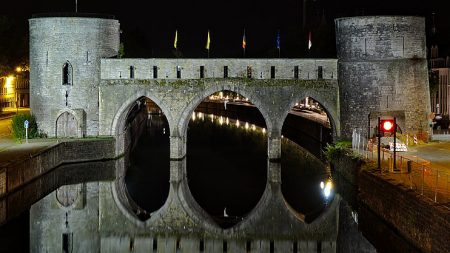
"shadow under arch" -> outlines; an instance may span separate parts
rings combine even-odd
[[[234,119],[230,117],[228,126],[224,121],[220,122],[220,114],[232,110],[248,110],[257,111],[258,116],[255,120],[259,120],[265,123],[263,116],[256,106],[229,102],[225,111],[223,101],[207,100],[213,105],[209,107],[215,109],[219,115],[215,116],[209,115],[204,117],[204,121],[198,119],[194,120],[189,116],[189,128],[186,132],[187,140],[187,162],[186,171],[188,182],[187,189],[195,201],[207,214],[211,216],[220,227],[225,229],[235,225],[244,219],[258,204],[265,190],[267,182],[267,134],[252,124],[250,118],[246,118],[247,123],[241,118]],[[246,96],[229,90],[219,90],[204,97],[203,102],[212,95],[224,91],[236,94],[242,97]],[[202,103],[198,103],[197,107],[192,110],[193,113]],[[242,120],[240,126],[237,119]]]
[[[332,142],[332,133],[335,125],[328,109],[313,97],[308,96],[297,96],[291,100],[289,109],[285,115],[282,129],[283,137],[281,141],[281,192],[286,203],[289,209],[303,217],[304,221],[308,223],[317,218],[324,210],[327,204],[330,200],[323,195],[323,191],[320,187],[320,182],[325,182],[331,178],[331,173],[329,167],[322,157],[322,149],[326,147],[326,143]],[[306,109],[306,105],[300,106],[296,104],[301,102],[305,97],[309,98],[320,105],[321,109],[314,112],[310,109]],[[323,116],[321,110],[325,111],[327,120],[323,121]],[[329,121],[330,127],[325,124]]]
[[[117,168],[117,181],[120,192],[120,201],[141,220],[146,220],[150,218],[150,215],[162,207],[167,200],[169,192],[170,164],[169,123],[160,106],[146,96],[142,96],[127,106],[128,111],[123,113],[122,121],[118,125],[121,129],[122,134],[124,161],[121,166]]]

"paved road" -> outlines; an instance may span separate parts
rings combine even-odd
[[[433,141],[423,145],[409,147],[408,152],[404,152],[408,155],[417,156],[426,160],[430,160],[434,168],[445,169],[450,174],[450,142],[437,141]]]
[[[9,118],[5,119],[0,119],[0,138],[4,138],[12,135],[11,134],[9,127],[11,123],[11,119]]]

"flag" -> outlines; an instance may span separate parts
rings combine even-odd
[[[176,29],[175,35],[174,44],[174,48],[177,49],[177,31]]]
[[[206,49],[209,50],[210,48],[210,33],[208,29],[207,40],[206,45]]]
[[[308,38],[309,36],[308,41],[308,48],[309,50],[312,46],[312,35],[310,31],[309,33],[309,34]]]
[[[246,42],[245,29],[244,30],[244,31],[242,43],[242,47],[245,51],[246,46]]]
[[[276,40],[276,45],[277,49],[280,49],[280,32],[278,29]]]

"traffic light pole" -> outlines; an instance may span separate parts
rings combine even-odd
[[[377,134],[378,141],[377,150],[378,158],[377,156],[378,160],[378,169],[382,170],[381,169],[381,163],[380,154],[381,150],[380,146],[381,138],[380,119],[380,117],[378,117]]]
[[[396,129],[397,131],[396,117],[394,117],[394,150],[393,165],[393,170],[395,171],[397,170],[396,161]]]

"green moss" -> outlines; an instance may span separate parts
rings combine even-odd
[[[234,85],[253,86],[275,87],[294,86],[303,86],[324,87],[332,87],[335,82],[331,80],[324,80],[326,79],[319,80],[289,79],[257,79],[237,77],[232,77],[230,78],[214,78],[192,79],[144,79],[140,80],[132,79],[121,79],[113,80],[108,83],[110,85],[147,85],[166,86],[170,86],[176,88],[180,88],[190,86],[200,87],[204,87],[210,83],[233,83]]]

